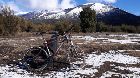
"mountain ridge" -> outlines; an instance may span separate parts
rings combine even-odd
[[[99,21],[101,21],[107,24],[117,25],[124,24],[132,25],[136,25],[140,24],[140,20],[139,22],[140,18],[139,17],[124,10],[122,10],[119,8],[112,6],[108,4],[94,3],[85,3],[87,4],[80,5],[76,7],[72,8],[64,9],[65,10],[54,11],[50,12],[46,10],[47,11],[34,12],[30,12],[26,14],[20,16],[23,17],[26,19],[31,20],[57,20],[62,18],[69,19],[74,19],[76,18],[77,20],[80,13],[83,9],[81,9],[85,7],[89,7],[92,9],[90,10],[95,10],[96,12],[98,22]]]

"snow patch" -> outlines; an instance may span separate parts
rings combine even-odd
[[[134,73],[132,74],[140,74],[140,68],[134,67],[125,67],[117,66],[119,67],[115,67],[120,69],[123,70],[128,70],[132,72]]]
[[[81,77],[80,74],[83,75],[89,75],[94,76],[94,73],[99,71],[97,69],[87,68],[86,69],[78,68],[75,70],[65,71],[67,70],[63,71],[53,71],[49,73],[44,74],[43,76],[37,76],[36,74],[30,73],[27,72],[21,69],[14,68],[8,67],[10,66],[6,66],[4,67],[0,67],[0,77],[3,78],[64,78],[75,77],[73,78],[78,77],[78,78]],[[14,71],[11,71],[12,70]]]
[[[75,15],[73,14],[78,15],[79,15],[79,13],[83,10],[82,7],[79,7],[75,8],[66,14],[71,15]]]
[[[140,78],[140,76],[136,74],[123,74],[109,71],[108,71],[104,73],[103,73],[101,77],[99,78],[107,78],[113,76],[115,76],[115,78]]]
[[[140,34],[126,34],[128,35],[124,34],[126,35],[111,35],[103,37],[105,36],[103,35],[101,35],[97,37],[87,36],[72,36],[72,39],[75,39],[73,40],[77,39],[81,40],[85,40],[87,42],[82,42],[85,43],[95,41],[97,43],[113,43],[126,44],[140,44]],[[118,38],[120,39],[115,39]]]
[[[130,56],[128,55],[124,55],[120,53],[116,53],[115,51],[109,51],[111,52],[101,53],[101,55],[91,54],[89,54],[86,60],[86,63],[89,65],[93,65],[95,67],[99,67],[104,64],[104,62],[108,61],[111,62],[121,63],[126,64],[136,64],[140,62],[139,58],[137,57]]]
[[[92,11],[93,9],[98,13],[108,12],[114,8],[111,8],[110,6],[99,3],[95,3],[95,4],[91,6]]]
[[[10,66],[6,65],[5,67],[1,67],[0,65],[0,78],[42,78],[35,75],[31,75],[33,74],[29,73],[28,72],[21,69],[15,68],[11,68]]]
[[[129,39],[127,40],[119,40],[113,39],[109,39],[108,41],[116,43],[127,44],[137,44],[137,42],[133,42],[133,41]]]

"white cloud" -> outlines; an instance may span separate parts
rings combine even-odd
[[[75,6],[76,6],[76,0],[12,0],[9,2],[3,1],[5,0],[0,0],[0,4],[2,4],[10,6],[11,8],[12,9],[18,12],[23,10],[24,11],[39,10],[52,10],[60,8],[63,9],[71,8]],[[100,2],[103,3],[101,2],[110,3],[114,3],[118,0],[86,0],[89,2]]]
[[[42,9],[40,10],[44,9],[51,10],[52,9],[56,9],[58,6],[58,0],[29,0],[30,6],[32,9]]]
[[[27,11],[38,10],[55,10],[59,8],[64,9],[71,8],[75,6],[76,6],[76,4],[75,0],[12,0],[7,2],[3,0],[0,0],[0,4],[6,5],[11,7],[10,8],[17,12]]]
[[[10,7],[10,9],[14,10],[16,12],[21,12],[21,11],[17,5],[16,6],[15,2],[12,1],[8,2],[4,2],[4,0],[0,0],[0,5],[2,6],[6,6]]]
[[[118,1],[116,0],[86,0],[89,2],[96,2],[103,3],[101,2],[110,3],[114,3]]]
[[[76,6],[76,2],[73,0],[62,0],[60,8],[66,9],[67,8],[71,8],[75,6]]]
[[[16,12],[21,12],[21,11],[17,5],[13,2],[8,2],[6,5]]]
[[[52,10],[60,8],[64,9],[74,7],[76,4],[75,0],[16,0],[17,3],[27,8],[28,6],[29,9],[38,10]]]

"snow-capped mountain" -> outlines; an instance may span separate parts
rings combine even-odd
[[[62,18],[67,18],[69,19],[78,18],[78,17],[80,13],[83,9],[82,8],[86,7],[90,7],[93,11],[93,9],[95,10],[97,15],[97,19],[98,21],[102,21],[108,24],[128,24],[126,23],[130,24],[129,23],[131,24],[132,23],[134,22],[135,24],[140,22],[137,20],[139,20],[138,17],[125,11],[120,9],[107,4],[95,3],[88,3],[86,4],[80,5],[76,7],[63,10],[62,9],[55,11],[46,11],[48,10],[38,12],[36,11],[27,13],[27,14],[22,15],[22,17],[23,17],[30,20],[56,20]],[[129,21],[130,21],[132,22],[130,23]]]
[[[17,15],[18,15],[18,16],[27,14],[29,12],[18,12],[14,14]]]
[[[48,11],[44,10],[46,11],[36,12],[31,12],[24,15],[22,16],[28,19],[34,19],[32,18],[41,19],[58,19],[62,17],[70,16],[74,16],[72,15],[77,16],[78,16],[80,12],[81,12],[83,7],[89,6],[93,11],[93,9],[98,13],[96,14],[101,13],[99,14],[106,12],[108,12],[113,9],[113,7],[99,3],[86,3],[88,4],[84,4],[77,7],[67,9],[63,10],[55,11]]]

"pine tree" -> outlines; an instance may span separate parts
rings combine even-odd
[[[96,13],[93,9],[92,11],[90,7],[86,7],[82,9],[84,10],[80,12],[80,16],[79,16],[81,23],[80,22],[81,30],[81,31],[85,33],[88,32],[95,32],[96,30]]]
[[[18,17],[14,16],[14,11],[9,8],[11,7],[3,6],[1,9],[0,13],[2,14],[3,18],[3,28],[4,32],[2,33],[5,35],[13,35],[19,31],[19,23],[18,25],[19,21]]]

